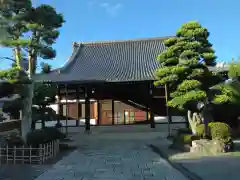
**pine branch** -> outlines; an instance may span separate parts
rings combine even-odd
[[[1,59],[5,60],[3,59],[9,60],[13,62],[16,62],[16,60],[12,58],[6,57],[0,57],[0,59]]]

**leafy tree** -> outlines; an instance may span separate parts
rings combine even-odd
[[[34,88],[34,83],[32,80],[33,76],[36,72],[37,62],[38,58],[47,59],[52,59],[56,56],[56,52],[52,47],[59,35],[59,28],[63,25],[64,21],[62,14],[57,13],[55,9],[49,5],[44,4],[34,8],[30,0],[2,0],[5,1],[4,6],[0,6],[0,17],[1,22],[6,22],[7,38],[2,39],[0,43],[3,46],[8,47],[13,49],[16,63],[16,67],[20,69],[28,69],[28,77],[32,82],[25,86],[27,87],[25,90],[24,100],[22,125],[21,130],[23,139],[26,140],[26,134],[30,131],[31,127],[32,109],[32,103]],[[28,67],[24,68],[21,63],[23,60],[21,53],[26,55],[28,63]]]
[[[18,68],[14,67],[13,68],[6,70],[0,71],[0,79],[5,80],[1,82],[0,83],[0,103],[2,98],[4,98],[8,97],[4,104],[3,109],[4,112],[12,114],[18,114],[18,115],[15,116],[19,116],[19,111],[20,111],[22,106],[24,105],[22,99],[20,98],[9,100],[12,94],[13,95],[17,94],[21,97],[24,96],[24,87],[22,84],[24,75],[26,77],[28,76],[25,74],[20,75],[19,72]],[[54,114],[54,111],[50,108],[46,106],[48,106],[56,101],[55,98],[57,90],[55,85],[51,84],[47,84],[39,82],[36,82],[34,88],[34,93],[32,111],[33,109],[32,120],[32,129],[34,129],[36,120],[42,119],[42,124],[44,124],[44,117],[46,117],[46,113],[54,118],[55,118],[56,114]],[[50,71],[50,67],[48,64],[44,64],[44,66],[48,67],[49,72]],[[43,68],[42,73],[45,73],[45,70]]]
[[[13,106],[17,104],[21,104],[21,99],[22,83],[26,83],[28,80],[27,76],[24,71],[19,71],[19,69],[17,68],[10,68],[12,69],[5,70],[1,70],[0,73],[0,94],[1,110],[2,112],[0,113],[6,113],[5,109],[9,106]],[[19,109],[17,113],[19,114]]]
[[[42,127],[43,128],[45,127],[45,123],[44,122],[49,119],[52,118],[56,119],[56,114],[54,110],[48,106],[55,102],[56,102],[56,97],[55,99],[57,89],[55,85],[51,84],[36,83],[35,86],[34,94],[33,103],[35,106],[33,106],[33,112],[32,125],[32,129],[35,129],[35,124],[37,120],[41,119]]]
[[[240,74],[240,62],[236,62],[233,60],[229,65],[228,71],[228,75],[229,79],[212,87],[213,90],[217,90],[213,102],[216,104],[229,104],[240,105],[240,78],[239,80]]]
[[[33,106],[33,112],[32,125],[32,129],[35,129],[35,124],[37,120],[41,119],[42,127],[43,129],[45,126],[45,122],[46,120],[51,118],[56,119],[56,114],[54,110],[48,106],[55,102],[56,102],[57,87],[53,84],[49,84],[38,82],[39,83],[35,83],[34,91]],[[51,66],[45,63],[43,63],[42,66],[42,73],[49,73],[51,70]]]
[[[41,63],[41,67],[42,73],[47,73],[51,72],[51,67],[52,69],[51,65],[50,65],[46,63]]]
[[[224,84],[224,88],[223,89],[229,94],[225,95],[229,97],[229,99],[228,103],[230,103],[239,107],[240,103],[240,69],[240,61],[236,62],[233,59],[233,62],[229,65],[228,74],[229,80]]]
[[[229,68],[228,73],[229,78],[233,78],[231,79],[237,78],[237,80],[240,75],[240,59],[237,63],[233,58],[232,63],[229,64]]]
[[[200,25],[198,22],[192,21],[181,26],[178,30],[175,37],[172,37],[164,41],[167,50],[159,55],[157,59],[160,62],[161,66],[156,73],[157,80],[154,85],[167,85],[170,92],[170,98],[167,104],[171,107],[182,109],[187,109],[188,113],[188,121],[194,134],[196,132],[196,126],[204,120],[207,127],[207,121],[211,118],[207,106],[215,97],[215,95],[210,88],[220,82],[222,79],[220,75],[210,71],[208,67],[216,65],[216,56],[211,44],[208,40],[209,34],[208,30]]]
[[[240,81],[239,77],[240,69],[239,62],[234,62],[233,60],[233,62],[229,64],[228,73],[228,77],[230,78],[226,80],[226,81],[215,86],[214,89],[217,92],[216,97],[214,100],[215,106],[214,104],[213,113],[214,118],[218,121],[220,121],[224,122],[228,124],[234,129],[239,127],[239,122],[238,118],[240,115],[239,106],[240,108]]]

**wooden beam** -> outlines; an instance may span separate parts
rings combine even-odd
[[[65,101],[66,99],[66,104],[65,108],[66,112],[65,110],[66,114],[66,118],[65,123],[66,135],[68,132],[68,100],[67,102],[68,98],[68,87],[66,83],[65,87],[66,93],[66,97]]]
[[[57,121],[59,125],[60,122],[60,117],[62,114],[62,110],[61,99],[60,90],[60,86],[57,86],[57,90],[58,102],[57,101],[58,105],[58,118]]]
[[[101,108],[101,104],[99,100],[97,100],[97,118],[98,116],[97,124],[98,126],[101,122],[102,113]]]
[[[89,98],[90,94],[89,87],[85,86],[85,130],[86,132],[90,132],[90,96]]]
[[[150,115],[150,126],[151,128],[155,128],[154,111],[153,113],[153,85],[151,82],[149,85],[149,101]]]
[[[76,89],[76,98],[77,102],[76,100],[77,108],[77,113],[76,126],[79,126],[79,122],[81,117],[81,105],[79,101],[79,86],[77,86]]]
[[[166,105],[165,103],[166,107],[166,112],[168,119],[168,136],[172,135],[171,134],[171,129],[170,125],[172,122],[172,117],[170,109],[167,104],[169,97],[170,94],[169,93],[168,87],[169,86],[165,85],[165,95],[166,103],[165,101]]]
[[[114,121],[115,109],[114,104],[114,100],[112,98],[112,125],[116,124],[115,123]]]

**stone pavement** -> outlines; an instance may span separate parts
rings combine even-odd
[[[32,180],[39,176],[39,175],[43,173],[50,168],[51,168],[51,165],[24,165],[20,164],[18,165],[0,165],[0,180]]]
[[[189,171],[199,177],[198,179],[207,180],[225,180],[229,179],[234,180],[238,180],[240,179],[240,175],[239,171],[240,167],[240,158],[238,157],[206,157],[208,158],[204,158],[192,160],[181,160],[175,161],[175,163],[179,163],[183,166]]]
[[[143,179],[152,180],[188,180],[179,171],[175,169],[165,160],[158,155],[151,151],[148,145],[155,141],[161,141],[160,133],[156,131],[155,132],[149,131],[137,132],[126,131],[112,132],[103,131],[99,132],[95,131],[95,133],[89,135],[79,134],[74,137],[77,141],[78,149],[62,159],[49,170],[44,173],[34,180],[145,180]]]

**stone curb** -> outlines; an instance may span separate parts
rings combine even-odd
[[[151,144],[147,145],[150,147],[152,151],[159,155],[163,158],[174,168],[182,173],[187,179],[192,180],[204,180],[201,177],[194,173],[189,170],[180,163],[176,163],[171,161],[168,159],[168,155],[157,147],[157,146]]]

